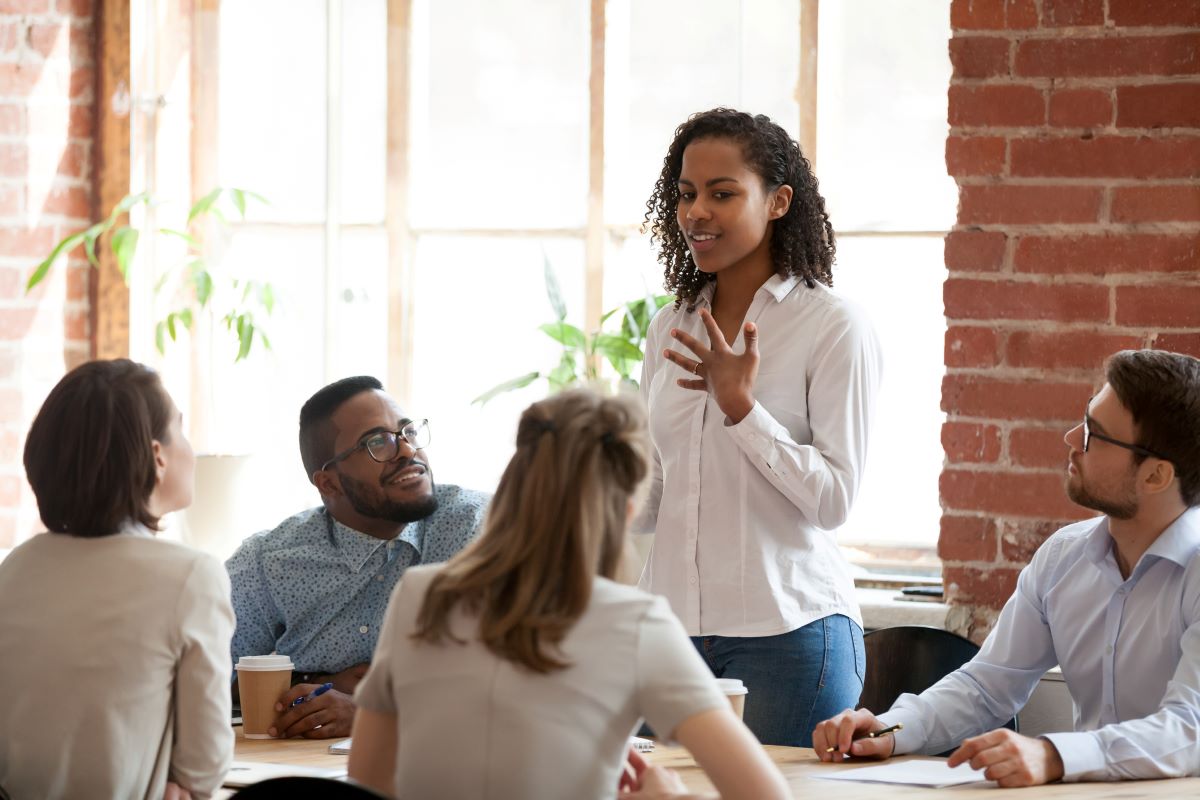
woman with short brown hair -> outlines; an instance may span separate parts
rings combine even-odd
[[[219,786],[231,760],[229,645],[234,625],[228,578],[214,557],[155,537],[161,517],[191,503],[194,456],[182,429],[181,416],[152,369],[124,359],[88,362],[67,374],[51,391],[29,430],[24,456],[26,472],[48,531],[19,545],[0,565],[0,684],[8,689],[0,707],[0,785],[13,797],[207,798]]]

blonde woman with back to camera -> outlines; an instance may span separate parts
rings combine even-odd
[[[644,414],[637,400],[575,390],[538,402],[525,411],[518,425],[516,450],[499,483],[481,538],[445,565],[410,568],[392,596],[371,668],[355,695],[359,706],[349,767],[351,778],[396,797],[611,798],[620,781],[626,799],[690,797],[676,774],[633,759],[635,776],[624,773],[627,740],[642,718],[689,750],[724,798],[786,798],[789,792],[782,776],[734,712],[663,599],[618,582],[629,522],[649,466]]]

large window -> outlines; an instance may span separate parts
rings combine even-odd
[[[262,492],[242,535],[317,500],[299,465],[295,432],[299,405],[318,386],[347,374],[376,373],[413,413],[433,420],[431,455],[439,480],[488,489],[507,462],[518,412],[545,390],[541,383],[478,407],[470,400],[500,381],[554,364],[557,348],[536,326],[553,318],[542,277],[548,261],[562,286],[570,321],[581,326],[619,303],[661,290],[661,271],[640,223],[674,128],[692,112],[722,105],[768,114],[798,139],[813,122],[801,82],[801,0],[574,0],[261,0],[220,5],[219,46],[210,54],[219,97],[215,140],[192,145],[215,148],[217,183],[261,192],[271,204],[250,206],[245,222],[234,222],[223,248],[224,266],[275,284],[280,302],[267,327],[274,347],[234,366],[226,349],[206,344],[169,350],[167,361],[189,359],[203,368],[173,371],[212,388],[193,395],[213,407],[205,449],[257,455]],[[835,286],[868,308],[885,344],[886,381],[866,484],[843,540],[854,544],[933,545],[937,536],[942,318],[941,234],[953,220],[954,186],[945,169],[948,2],[845,0],[820,5],[815,163],[839,239]],[[387,104],[397,41],[388,39],[388,7],[407,21],[404,104]],[[388,194],[397,179],[407,200],[404,219],[389,218]],[[388,251],[399,230],[405,252]]]

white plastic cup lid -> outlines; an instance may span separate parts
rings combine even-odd
[[[288,655],[262,655],[258,656],[241,656],[235,668],[245,671],[263,671],[294,670],[294,664]]]
[[[748,694],[748,690],[740,679],[724,678],[720,678],[716,680],[718,686],[725,695],[730,696],[743,695]]]

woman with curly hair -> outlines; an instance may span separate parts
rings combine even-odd
[[[831,291],[835,238],[817,182],[797,143],[771,119],[721,108],[693,115],[677,129],[645,214],[665,270],[666,286],[678,299],[655,317],[648,334],[641,387],[648,405],[655,461],[650,500],[636,528],[657,533],[641,587],[666,596],[715,676],[741,679],[748,688],[745,721],[764,743],[810,747],[813,724],[857,703],[865,668],[860,614],[849,569],[835,542],[836,529],[845,522],[861,482],[871,418],[881,372],[878,340],[862,311]]]

